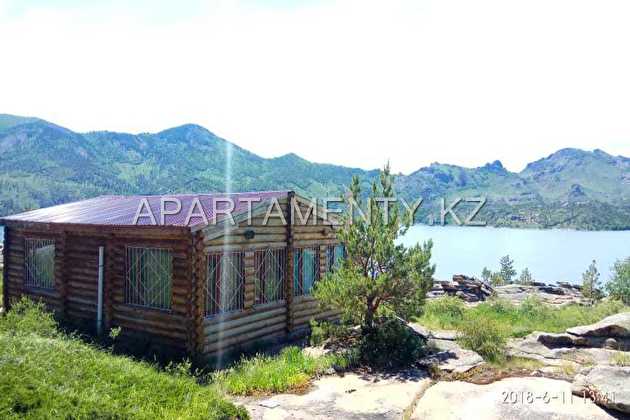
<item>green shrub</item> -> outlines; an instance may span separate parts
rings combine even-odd
[[[424,355],[426,342],[418,335],[406,325],[397,319],[388,318],[390,319],[381,319],[372,330],[366,332],[362,337],[360,342],[358,351],[361,362],[370,366],[378,368],[394,368],[408,366],[412,364]]]
[[[6,314],[0,321],[0,333],[16,335],[35,334],[44,337],[56,337],[59,333],[56,322],[51,313],[47,312],[43,303],[39,302],[36,303],[23,296],[20,300],[14,303]]]
[[[505,327],[495,320],[482,317],[472,317],[465,320],[458,330],[458,341],[463,347],[474,351],[480,354],[486,361],[493,362],[497,362],[505,359],[505,349],[507,334]]]
[[[329,339],[336,340],[340,340],[348,337],[351,331],[350,327],[346,324],[326,321],[321,321],[311,320],[310,325],[311,333],[309,343],[314,346],[319,346]]]

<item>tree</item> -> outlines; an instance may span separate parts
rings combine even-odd
[[[528,285],[532,283],[533,279],[531,274],[527,267],[521,272],[521,274],[519,278],[519,283],[521,284]]]
[[[595,260],[593,260],[586,271],[582,275],[582,292],[583,296],[590,299],[594,299],[599,298],[598,294],[598,290],[600,286],[599,281],[600,274],[597,269]]]
[[[617,260],[614,264],[612,269],[613,271],[613,275],[610,281],[606,285],[606,289],[611,297],[622,300],[626,305],[630,304],[630,257],[628,257],[623,260]]]
[[[514,262],[509,255],[506,255],[500,259],[500,269],[499,273],[503,280],[503,282],[508,284],[511,283],[513,278],[517,273],[513,266]]]
[[[349,195],[344,198],[345,203],[350,209],[338,234],[340,241],[345,244],[347,256],[340,267],[316,284],[314,295],[321,303],[339,308],[343,313],[345,318],[362,325],[364,334],[373,330],[376,318],[381,315],[398,316],[405,319],[420,312],[426,293],[432,286],[435,266],[430,264],[432,244],[430,240],[421,245],[418,244],[409,248],[396,243],[396,239],[405,233],[412,222],[412,215],[401,211],[398,205],[393,202],[394,197],[393,180],[387,164],[380,175],[380,181],[372,184],[364,217],[354,217],[355,207],[364,208],[358,176],[353,178]]]
[[[492,276],[492,272],[486,267],[484,267],[482,271],[481,276],[484,282],[489,283]]]
[[[493,272],[492,274],[491,272],[490,282],[492,286],[500,286],[505,284],[505,280],[504,279],[499,272]]]

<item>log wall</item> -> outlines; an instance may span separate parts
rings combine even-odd
[[[198,276],[202,281],[205,291],[207,255],[214,252],[229,251],[243,251],[245,267],[245,302],[243,311],[204,317],[200,322],[203,341],[199,348],[206,356],[213,356],[220,352],[236,350],[250,346],[261,340],[279,339],[308,328],[311,319],[338,319],[340,312],[321,308],[317,301],[310,296],[293,296],[293,247],[316,247],[319,253],[321,277],[325,274],[326,260],[326,245],[338,243],[334,227],[320,215],[311,212],[309,216],[308,206],[295,201],[293,213],[289,204],[294,199],[290,193],[288,199],[279,201],[284,218],[276,217],[268,218],[265,225],[265,213],[254,214],[249,224],[247,220],[239,221],[233,226],[211,227],[203,230],[200,235],[200,244],[196,249],[204,254],[197,257],[197,264],[205,269],[198,270]],[[255,274],[254,251],[268,248],[287,248],[287,265],[285,269],[284,301],[261,305],[254,305]],[[254,236],[248,240],[245,236],[246,231],[254,231]],[[205,302],[205,295],[197,297],[201,302]],[[299,208],[301,216],[296,213]]]

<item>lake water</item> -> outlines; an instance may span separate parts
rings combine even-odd
[[[597,263],[597,267],[601,274],[600,278],[604,284],[610,277],[610,268],[617,259],[630,256],[630,231],[600,231],[544,230],[479,227],[459,227],[416,225],[409,229],[402,242],[408,246],[432,238],[434,243],[432,260],[436,265],[436,279],[449,279],[455,274],[473,275],[479,277],[484,266],[494,271],[499,269],[499,258],[507,254],[515,261],[515,267],[519,274],[523,268],[527,267],[535,280],[551,283],[562,281],[581,283],[581,275],[594,258]]]
[[[515,262],[515,267],[519,273],[523,268],[528,267],[535,280],[551,283],[558,281],[581,282],[581,275],[594,258],[597,262],[597,266],[601,274],[602,283],[610,279],[610,268],[616,259],[630,257],[630,231],[594,231],[513,229],[509,228],[442,227],[438,226],[416,225],[410,229],[402,240],[403,244],[410,245],[432,238],[434,242],[432,262],[436,264],[436,279],[449,279],[455,274],[473,275],[479,277],[484,266],[492,270],[498,270],[500,257],[509,254]],[[4,236],[4,229],[0,226],[0,242]]]

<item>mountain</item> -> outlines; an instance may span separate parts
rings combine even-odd
[[[326,164],[312,163],[292,153],[267,160],[215,135],[201,126],[189,124],[154,133],[129,134],[104,131],[79,133],[40,119],[0,114],[0,216],[103,194],[157,194],[161,193],[293,189],[308,196],[339,196],[355,175],[361,177],[367,185],[379,172]],[[576,149],[563,149],[547,157],[531,163],[520,173],[509,172],[498,160],[475,169],[436,163],[409,174],[397,176],[396,187],[399,195],[411,201],[424,197],[418,220],[439,219],[440,198],[444,198],[449,202],[458,197],[468,198],[484,196],[489,199],[478,218],[497,226],[568,227],[587,229],[630,229],[630,158],[611,156],[600,150],[589,152]],[[460,205],[456,211],[464,216],[474,203]]]

